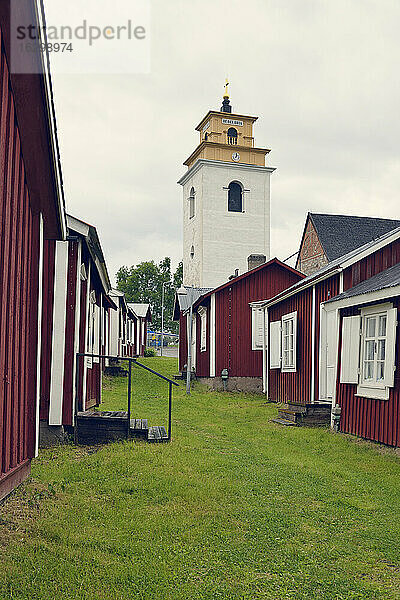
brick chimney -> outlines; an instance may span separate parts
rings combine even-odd
[[[266,261],[266,256],[262,254],[253,254],[248,257],[248,271],[249,271],[265,263]]]

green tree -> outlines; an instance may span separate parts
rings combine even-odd
[[[148,303],[151,305],[153,321],[153,326],[157,329],[161,329],[162,286],[165,281],[170,284],[165,286],[164,313],[165,329],[176,333],[178,329],[178,324],[172,321],[172,316],[175,294],[175,290],[182,285],[183,277],[183,265],[181,261],[173,274],[171,270],[171,261],[169,257],[166,257],[157,264],[154,260],[148,261],[144,261],[136,265],[129,267],[124,266],[120,268],[116,276],[117,280],[117,288],[125,294],[127,302]]]

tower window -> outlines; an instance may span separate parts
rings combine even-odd
[[[194,246],[192,245],[190,252],[190,256],[193,260],[194,256]]]
[[[237,143],[238,132],[237,131],[235,128],[232,127],[228,129],[227,134],[228,144],[232,145],[236,145]]]
[[[189,219],[194,217],[195,215],[195,191],[193,186],[190,191],[189,202]]]
[[[243,190],[241,184],[233,181],[229,184],[228,189],[228,212],[243,212]]]

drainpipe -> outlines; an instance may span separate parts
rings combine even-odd
[[[312,348],[311,365],[311,392],[310,390],[311,398],[311,404],[315,403],[315,346],[316,324],[315,320],[316,298],[316,294],[315,285],[313,285],[312,292],[312,321],[311,344]]]
[[[263,333],[262,356],[262,364],[263,386],[263,393],[268,395],[268,381],[267,358],[267,325],[266,321],[268,320],[268,312],[265,307],[263,310]]]

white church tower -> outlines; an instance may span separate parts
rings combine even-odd
[[[236,271],[240,274],[248,270],[247,259],[250,254],[262,254],[268,259],[270,252],[270,175],[275,169],[265,165],[265,157],[271,151],[254,146],[253,125],[257,117],[232,113],[226,84],[221,111],[209,111],[196,128],[200,135],[199,145],[184,163],[189,168],[179,182],[183,189],[183,250],[184,284],[188,286],[213,288],[227,281]]]

